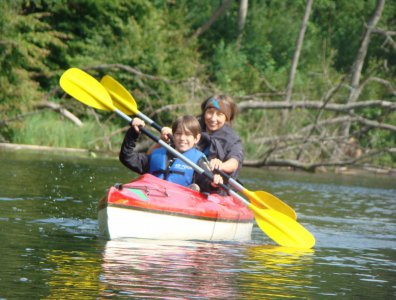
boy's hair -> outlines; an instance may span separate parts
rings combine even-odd
[[[206,109],[213,107],[217,109],[226,115],[227,121],[231,123],[235,117],[238,111],[237,105],[236,105],[234,101],[230,96],[224,95],[214,95],[204,101],[201,105],[202,119],[203,119]]]
[[[200,133],[201,135],[201,127],[198,121],[194,116],[188,115],[178,117],[173,123],[172,126],[172,132],[174,133],[178,130],[176,129],[180,129],[184,132],[191,132],[191,134],[196,138]]]

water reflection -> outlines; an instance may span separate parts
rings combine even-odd
[[[45,261],[45,268],[40,271],[50,274],[47,283],[49,290],[48,296],[43,299],[80,299],[87,298],[87,295],[93,295],[97,290],[98,294],[101,289],[98,279],[101,271],[100,264],[100,257],[96,256],[86,252],[82,251],[53,250],[47,253]]]
[[[263,296],[290,297],[290,292],[301,294],[302,289],[310,284],[309,270],[311,270],[313,250],[302,250],[283,247],[234,244],[219,244],[199,242],[179,241],[157,241],[130,239],[108,241],[103,255],[101,283],[101,297],[111,297],[117,295],[127,295],[135,297],[171,299],[199,298],[218,299],[262,299]]]
[[[118,295],[128,295],[136,297],[179,299],[187,297],[235,298],[236,292],[233,282],[235,275],[222,272],[237,262],[237,257],[227,254],[228,246],[218,244],[182,241],[159,241],[127,239],[108,241],[103,255],[102,272],[102,296],[107,297]]]
[[[246,248],[244,254],[248,260],[245,263],[245,271],[241,277],[243,287],[248,285],[251,289],[250,299],[277,298],[292,298],[298,295],[309,295],[306,290],[311,284],[311,276],[309,275],[312,268],[314,254],[314,250],[310,249],[299,249],[275,246],[264,246],[255,246]]]

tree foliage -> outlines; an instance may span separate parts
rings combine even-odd
[[[242,33],[238,28],[239,1],[231,1],[206,30],[197,35],[197,31],[216,13],[224,2],[216,0],[151,0],[2,0],[0,4],[0,96],[0,136],[2,141],[22,141],[17,135],[18,129],[28,125],[29,119],[25,114],[35,109],[44,100],[54,101],[68,108],[81,118],[92,118],[93,112],[86,114],[86,108],[67,100],[58,88],[59,76],[69,67],[78,67],[86,70],[99,79],[103,74],[110,74],[121,82],[139,101],[140,110],[152,115],[160,122],[168,124],[175,115],[183,112],[196,113],[202,100],[212,93],[221,92],[231,94],[241,103],[246,100],[275,101],[283,100],[296,43],[306,4],[304,0],[250,0],[246,22]],[[348,81],[366,24],[380,0],[336,0],[318,0],[313,3],[294,82],[292,100],[313,100],[344,104],[349,92]],[[381,18],[372,35],[362,71],[362,86],[359,101],[377,99],[395,101],[396,45],[394,40],[396,23],[396,3],[387,0]],[[259,152],[251,140],[261,140],[263,130],[277,136],[332,115],[328,112],[293,111],[289,117],[294,123],[280,128],[280,115],[273,112],[260,112],[246,109],[236,125],[247,143],[248,156],[252,158],[262,157],[269,149],[261,143]],[[374,129],[360,123],[353,123],[353,135],[363,147],[379,148],[390,147],[395,140],[395,132]],[[395,125],[394,109],[387,111],[379,107],[370,107],[358,112],[361,118]],[[187,109],[167,110],[167,105],[184,104]],[[284,157],[301,157],[290,150],[278,155]],[[266,127],[260,132],[253,130],[258,123]],[[96,118],[110,118],[109,113],[100,113]]]

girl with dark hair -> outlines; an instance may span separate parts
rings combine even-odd
[[[202,131],[200,140],[196,147],[205,154],[209,161],[209,167],[211,171],[218,169],[235,178],[237,177],[239,171],[242,166],[244,158],[244,154],[242,142],[238,134],[233,130],[231,126],[237,112],[237,106],[231,97],[224,95],[215,95],[205,100],[201,105],[201,115],[199,119]],[[161,133],[161,138],[169,142],[169,137],[172,133],[171,127],[163,127]],[[222,192],[217,189],[211,188],[210,192]]]
[[[208,158],[210,162],[210,166],[211,170],[218,169],[234,177],[236,177],[243,163],[244,158],[244,154],[242,142],[238,134],[231,127],[237,112],[237,106],[231,97],[224,95],[214,95],[204,101],[201,105],[201,112],[200,122],[202,130],[201,140],[197,146]]]

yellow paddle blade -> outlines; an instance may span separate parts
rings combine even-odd
[[[308,249],[312,248],[315,244],[315,239],[312,234],[301,225],[289,217],[277,211],[270,209],[261,209],[251,204],[247,205],[254,213],[256,222],[261,229],[263,231],[273,240],[281,246]]]
[[[83,71],[77,68],[70,68],[61,75],[60,81],[60,85],[65,92],[76,99],[85,104],[94,108],[102,110],[114,111],[115,109],[109,94],[106,90],[95,78]]]
[[[270,209],[278,211],[294,220],[298,219],[297,218],[297,215],[295,211],[289,206],[285,203],[273,195],[264,191],[257,191],[253,192],[246,189],[244,189],[243,192],[249,199],[252,203],[259,207],[266,208],[270,208]]]
[[[109,75],[105,75],[101,80],[101,84],[103,85],[110,95],[112,99],[115,106],[120,110],[126,114],[130,115],[139,113],[136,102],[132,95],[117,81]]]

